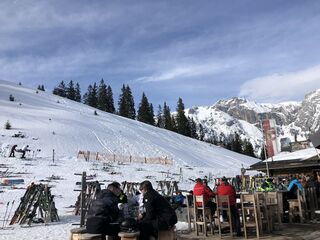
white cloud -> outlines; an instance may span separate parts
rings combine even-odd
[[[233,67],[238,66],[243,63],[242,60],[236,59],[231,59],[227,60],[222,60],[218,61],[212,60],[205,60],[208,62],[201,64],[184,64],[178,65],[168,69],[153,70],[157,73],[151,75],[138,78],[133,81],[136,82],[154,82],[169,81],[180,80],[181,78],[196,77],[212,75],[220,73],[225,71]]]
[[[315,66],[301,71],[287,73],[283,74],[277,74],[256,78],[246,82],[240,87],[240,96],[244,96],[257,101],[261,101],[274,102],[299,98],[300,99],[308,92],[320,88],[320,64]]]

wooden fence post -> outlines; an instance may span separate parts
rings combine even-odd
[[[81,194],[80,203],[81,207],[80,212],[80,227],[83,227],[85,222],[85,211],[86,195],[86,172],[84,172],[82,173],[81,190]]]

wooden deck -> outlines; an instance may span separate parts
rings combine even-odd
[[[291,224],[284,223],[281,231],[275,231],[271,234],[265,234],[260,237],[260,239],[286,240],[311,240],[320,239],[320,221],[314,223],[300,224],[297,223]],[[220,239],[217,231],[214,236],[210,235],[207,237],[200,236],[196,236],[195,232],[190,233],[192,234],[180,233],[178,231],[178,240],[188,240],[192,239],[203,240],[211,240]],[[243,237],[235,237],[231,238],[228,234],[222,235],[222,239],[228,240],[231,239],[246,239]],[[255,234],[253,234],[248,236],[248,239],[255,239]]]

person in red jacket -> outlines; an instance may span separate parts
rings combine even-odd
[[[242,235],[241,230],[240,219],[236,203],[236,192],[234,187],[228,183],[228,181],[224,176],[221,181],[221,183],[217,188],[217,195],[220,196],[229,196],[229,201],[231,213],[233,229],[235,229],[238,237]],[[224,219],[226,219],[226,213],[224,210],[223,215]]]
[[[194,187],[193,191],[193,195],[198,196],[202,196],[203,194],[205,207],[206,207],[210,208],[211,212],[211,213],[213,216],[216,210],[216,204],[210,200],[212,199],[210,198],[214,197],[214,193],[204,184],[200,178],[199,178],[197,179],[196,180],[196,184]],[[197,203],[198,206],[201,206],[201,203]]]

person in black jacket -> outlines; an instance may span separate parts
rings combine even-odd
[[[109,184],[107,188],[98,193],[96,198],[93,202],[89,210],[87,215],[86,228],[88,233],[96,234],[100,234],[112,236],[116,237],[120,229],[118,224],[110,224],[116,222],[118,218],[119,214],[118,203],[118,198],[121,193],[120,185],[118,182],[114,182]]]
[[[150,181],[143,181],[140,185],[140,190],[143,195],[143,200],[145,211],[145,213],[140,213],[138,218],[139,222],[138,223],[140,231],[140,235],[139,240],[149,240],[149,237],[152,236],[156,237],[159,230],[167,230],[173,227],[177,222],[177,217],[175,212],[168,201],[156,191],[154,190]]]

